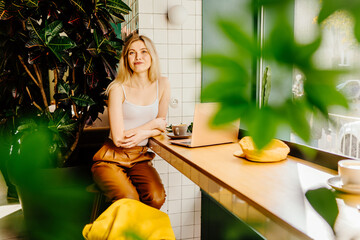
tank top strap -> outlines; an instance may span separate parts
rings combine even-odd
[[[121,84],[121,86],[123,90],[125,101],[126,99],[126,94],[123,84]]]
[[[156,81],[157,87],[157,91],[156,94],[158,100],[159,98],[159,80]]]

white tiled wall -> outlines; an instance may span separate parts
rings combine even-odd
[[[122,25],[123,31],[129,33],[134,30],[138,29],[140,34],[150,37],[154,42],[156,46],[160,60],[162,75],[168,76],[171,86],[171,101],[167,120],[169,124],[180,123],[185,123],[190,124],[193,118],[195,103],[200,101],[201,77],[201,66],[198,60],[201,54],[202,4],[202,0],[126,0],[125,2],[131,7],[133,11],[125,17],[127,23]],[[177,239],[200,239],[200,227],[201,197],[199,187],[158,156],[154,160],[154,165],[160,175],[165,187],[167,194],[167,199],[161,210],[167,213],[169,216]],[[187,10],[187,20],[181,25],[174,25],[170,23],[167,18],[168,9],[176,5],[181,5]]]

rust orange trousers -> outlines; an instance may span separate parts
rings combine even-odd
[[[107,198],[108,200],[113,202],[120,199],[125,198],[135,199],[155,208],[160,209],[165,201],[165,190],[159,175],[153,166],[151,161],[155,155],[153,152],[147,152],[148,148],[138,146],[131,148],[126,148],[116,147],[113,143],[111,139],[108,139],[97,153],[93,157],[94,162],[92,168],[93,179],[97,185]]]

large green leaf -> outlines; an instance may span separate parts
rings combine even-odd
[[[279,123],[279,117],[277,112],[273,109],[269,107],[265,106],[260,109],[254,107],[251,114],[245,116],[245,123],[248,127],[248,130],[254,141],[254,142],[258,149],[262,149],[264,147],[275,137]]]
[[[73,4],[80,12],[85,13],[86,13],[86,12],[83,7],[83,1],[79,0],[69,0],[71,4]]]
[[[74,42],[69,38],[65,36],[58,36],[54,38],[53,37],[52,41],[47,44],[47,45],[56,56],[61,55],[62,52],[68,49],[76,46],[75,42]]]
[[[98,7],[103,7],[107,8],[110,12],[112,14],[113,12],[118,13],[124,14],[128,14],[131,10],[123,1],[119,0],[109,0],[103,1],[105,0],[96,1],[98,2]]]
[[[78,94],[80,95],[72,96],[69,98],[73,101],[74,101],[75,104],[81,107],[87,107],[95,104],[95,103],[88,95],[82,94]]]
[[[334,226],[339,212],[336,200],[335,194],[330,190],[326,188],[320,188],[316,189],[308,190],[305,195],[307,199],[311,205],[326,221],[331,227],[334,231]]]
[[[58,37],[59,34],[62,29],[63,25],[63,23],[59,20],[55,21],[50,23],[51,24],[46,24],[45,28],[43,29],[44,33],[44,40],[46,44],[49,44],[54,37]]]
[[[65,94],[69,96],[70,94],[70,88],[69,84],[63,81],[60,81],[59,83],[58,81],[57,88],[58,93],[63,94]]]
[[[255,40],[242,30],[238,24],[232,20],[227,20],[219,19],[218,23],[221,29],[235,45],[235,46],[239,48],[239,50],[244,50],[249,53],[253,56],[257,56],[258,55],[257,44]]]
[[[294,101],[288,101],[286,105],[284,110],[281,111],[286,113],[286,115],[285,116],[288,122],[295,134],[296,134],[300,137],[306,142],[310,140],[310,129],[307,118],[306,117],[307,112],[306,108],[303,103],[304,102]]]
[[[242,104],[244,105],[225,105],[219,109],[219,110],[215,115],[212,120],[212,124],[217,125],[222,125],[227,123],[232,122],[240,118],[246,111],[248,107],[246,103]]]

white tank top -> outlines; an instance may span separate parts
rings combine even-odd
[[[159,105],[158,88],[158,81],[156,81],[157,88],[156,97],[155,101],[152,104],[143,106],[134,104],[128,101],[126,97],[126,93],[124,88],[123,85],[121,85],[123,89],[125,99],[122,105],[123,111],[123,115],[124,127],[125,131],[131,129],[138,127],[156,118],[158,114]],[[148,142],[148,139],[145,139],[136,146],[146,146]]]

